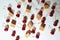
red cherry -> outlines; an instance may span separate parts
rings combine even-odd
[[[17,37],[16,40],[19,40]]]
[[[17,8],[21,8],[21,5],[19,4],[18,3]]]
[[[34,19],[34,15],[33,13],[30,19],[33,20]]]
[[[39,37],[39,35],[36,35],[37,40]]]
[[[19,40],[20,37],[18,35],[15,40]]]
[[[25,30],[26,28],[26,24],[23,24],[22,30]]]
[[[52,17],[54,13],[54,10],[51,11],[49,16]]]
[[[55,6],[53,4],[51,8],[54,10],[55,8]]]
[[[8,7],[8,11],[12,13],[14,13],[11,7]]]
[[[33,2],[31,1],[33,0],[28,0],[29,3]]]
[[[14,38],[15,34],[15,33],[13,33],[12,35]]]
[[[20,14],[18,13],[17,12],[16,17],[20,17]]]
[[[54,31],[52,31],[51,34],[54,35]]]
[[[55,33],[55,29],[56,28],[52,29],[50,33],[52,34],[50,35],[54,35]]]
[[[23,22],[24,24],[28,21],[24,19],[22,22]]]
[[[36,35],[37,40],[38,39],[40,35],[39,31]]]
[[[43,11],[41,10],[37,13],[42,17],[43,13],[42,15]]]
[[[35,30],[30,31],[34,34],[35,32]]]
[[[4,28],[4,31],[8,31],[8,28]]]
[[[9,21],[10,23],[10,19],[6,19],[7,24]]]
[[[6,25],[4,29],[4,31],[8,31],[9,27],[9,25]]]
[[[60,20],[55,20],[53,24],[54,26],[58,26],[57,25],[59,21]]]
[[[41,21],[42,24],[44,24],[46,19],[46,17],[43,17]]]
[[[41,0],[41,3],[44,3],[45,1],[46,0]]]
[[[11,36],[13,36],[14,37],[16,33],[15,29],[14,31],[13,31]]]
[[[11,7],[6,8],[9,10],[7,11],[11,11]]]

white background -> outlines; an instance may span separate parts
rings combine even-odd
[[[35,38],[35,34],[31,34],[29,38],[25,38],[25,32],[27,31],[27,27],[25,31],[23,31],[21,30],[22,26],[23,23],[21,22],[23,18],[24,14],[25,15],[30,16],[28,18],[30,17],[33,12],[36,16],[36,13],[39,11],[34,9],[36,8],[40,9],[42,5],[43,7],[43,4],[41,3],[38,5],[36,0],[33,0],[32,4],[31,2],[32,7],[31,12],[29,15],[28,14],[27,15],[25,11],[26,9],[26,5],[30,3],[27,2],[28,1],[26,0],[27,1],[23,3],[21,1],[21,5],[22,5],[20,9],[16,9],[18,8],[16,7],[18,2],[22,0],[0,0],[0,40],[15,40],[15,39],[17,35],[20,35],[20,40],[60,40],[60,32],[58,30],[58,26],[60,26],[60,9],[59,8],[60,0],[49,0],[51,1],[51,5],[50,6],[55,2],[57,2],[58,5],[56,7],[55,12],[53,17],[51,17],[48,15],[47,16],[45,15],[50,13],[51,9],[52,8],[50,8],[46,10],[45,9],[43,13],[44,15],[43,16],[46,16],[46,22],[46,26],[43,32],[40,30],[39,29],[39,23],[38,25],[39,20],[38,22],[35,18],[33,22],[36,24],[34,26],[37,28],[36,33],[39,32],[40,32],[40,38],[38,39]],[[7,8],[9,4],[11,4],[15,14],[14,13],[14,18],[13,16],[11,20],[16,18],[17,23],[15,28],[9,28],[8,32],[5,32],[4,29],[5,25],[8,24],[10,25],[10,23],[6,23],[5,21],[8,15],[8,11]],[[59,22],[57,27],[54,27],[53,25],[53,21],[56,19],[54,18],[59,19]],[[17,11],[20,10],[21,11],[21,15],[20,18],[18,18],[15,16]],[[52,36],[50,33],[50,32],[52,28],[56,28],[56,31],[54,35]],[[16,35],[15,37],[12,37],[11,34],[13,30],[16,30]],[[27,20],[29,21],[30,19]],[[50,24],[50,28],[49,26]],[[48,0],[46,0],[46,1],[47,1]]]

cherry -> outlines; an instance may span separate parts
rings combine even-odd
[[[51,8],[54,10],[55,8],[55,6],[53,4]]]
[[[19,4],[18,3],[17,8],[21,8],[21,5]]]
[[[19,35],[18,35],[15,40],[19,40],[20,39]]]
[[[8,31],[9,27],[9,25],[6,25],[4,29],[4,31]]]
[[[34,34],[36,29],[36,27],[33,27],[32,31],[30,32]]]
[[[37,31],[36,38],[38,39],[40,35],[39,31],[38,33]]]
[[[15,29],[14,31],[13,31],[11,36],[13,36],[14,37],[16,33]]]
[[[34,18],[34,14],[32,14],[30,19],[33,20]]]
[[[26,24],[23,24],[22,30],[25,30],[26,28]]]
[[[43,17],[41,21],[42,24],[44,24],[46,19],[46,17]]]
[[[39,35],[36,35],[37,40],[39,37]]]
[[[10,23],[10,19],[6,19],[7,24],[9,21]]]
[[[18,13],[17,12],[16,17],[20,17],[20,14]]]
[[[49,15],[51,18],[53,16],[54,12],[54,10],[52,10]]]
[[[31,1],[33,0],[28,0],[29,3],[33,2]]]
[[[24,19],[22,22],[23,22],[24,24],[28,21]]]
[[[54,35],[55,31],[55,27],[54,29],[52,29],[50,33],[52,34],[50,35]]]
[[[44,3],[45,1],[46,0],[41,0],[41,3]]]
[[[8,11],[12,13],[13,13],[13,11],[11,7],[8,7]]]
[[[4,31],[8,31],[8,28],[5,28]]]
[[[22,22],[25,24],[27,21],[27,16],[24,16],[24,18]]]
[[[11,7],[6,8],[9,10],[7,11],[11,11]]]
[[[33,33],[35,33],[35,30],[30,31]]]
[[[41,10],[37,13],[41,16],[42,16],[43,11]]]
[[[60,20],[55,20],[53,24],[54,26],[58,26],[57,25],[59,21]]]

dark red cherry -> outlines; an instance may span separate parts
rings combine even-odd
[[[15,40],[19,40],[20,39],[19,35],[18,35]]]
[[[52,34],[50,35],[54,35],[56,30],[55,28],[53,29],[52,29],[50,33]]]
[[[41,16],[42,16],[43,11],[41,10],[37,13]]]
[[[9,12],[10,11],[13,9],[10,7],[7,8]]]
[[[23,24],[22,29],[23,30],[27,29],[26,28],[26,24]]]
[[[16,33],[16,31],[14,30],[11,35],[12,36],[14,37]]]
[[[6,20],[7,23],[11,21],[10,20],[9,18],[7,19]]]
[[[23,22],[24,24],[28,21],[24,19],[22,22]]]
[[[37,31],[36,38],[38,39],[40,35],[39,31],[38,33]]]
[[[20,14],[18,13],[17,12],[16,17],[20,17]]]
[[[33,0],[28,0],[29,3],[33,2],[31,1]]]
[[[21,5],[19,4],[18,3],[17,8],[21,8]]]
[[[4,31],[8,31],[8,28],[5,28]]]
[[[43,17],[41,21],[41,24],[44,24],[46,19],[46,17]]]
[[[34,18],[34,14],[32,14],[30,19],[33,20]]]
[[[60,20],[55,20],[53,24],[55,26],[57,26],[59,21]]]
[[[9,25],[6,25],[4,29],[4,31],[8,31],[9,27]]]
[[[35,30],[33,30],[30,32],[34,34],[35,32]]]
[[[27,21],[27,16],[24,16],[23,20],[21,21],[25,24]]]
[[[34,26],[31,32],[32,33],[34,34],[36,30],[36,26],[35,28]]]
[[[55,8],[55,6],[53,4],[51,8],[54,10]]]
[[[51,18],[53,16],[54,12],[54,10],[52,10],[49,15]]]
[[[45,1],[46,0],[41,0],[41,3],[44,3]]]

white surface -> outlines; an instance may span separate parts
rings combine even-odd
[[[27,0],[26,0],[26,2],[23,3],[21,2],[21,5],[22,5],[21,9],[18,9],[21,10],[21,17],[20,18],[16,18],[17,21],[17,24],[16,27],[13,29],[12,28],[9,28],[9,31],[7,32],[4,31],[4,27],[7,23],[5,21],[8,15],[8,11],[7,8],[9,4],[12,4],[12,7],[15,12],[15,15],[18,10],[16,6],[18,1],[20,1],[20,0],[17,0],[17,2],[15,0],[0,0],[0,40],[15,40],[15,39],[17,35],[20,35],[20,40],[60,40],[60,32],[58,31],[58,26],[60,26],[60,11],[59,11],[60,9],[56,8],[56,11],[53,17],[49,17],[49,15],[46,17],[46,27],[45,27],[45,30],[42,32],[39,30],[39,24],[37,24],[38,22],[35,18],[33,22],[36,24],[34,26],[38,29],[36,30],[37,33],[39,31],[40,32],[40,38],[38,39],[35,38],[35,34],[33,35],[32,33],[31,36],[28,39],[25,38],[24,35],[26,31],[22,31],[21,28],[23,23],[21,22],[23,18],[23,15],[26,15],[29,16],[28,14],[25,13],[26,6],[28,4]],[[32,5],[32,10],[31,10],[30,17],[32,13],[36,14],[39,11],[35,10],[35,8],[39,8],[40,9],[41,6],[42,6],[42,3],[39,5],[37,3],[36,0],[33,0],[33,2],[31,4]],[[54,26],[52,25],[54,20],[55,20],[55,16],[56,16],[56,19],[59,19],[59,23],[57,27],[55,27],[56,28],[56,31],[55,34],[53,36],[50,34],[51,29],[54,28]],[[16,30],[17,33],[15,37],[13,37],[11,36],[12,30]],[[44,16],[47,14],[51,11],[50,8],[47,10],[45,10],[43,14],[44,14],[43,16]],[[60,0],[53,0],[51,1],[51,5],[53,3],[56,1],[59,4],[59,2]],[[12,19],[15,18],[15,16],[14,17],[12,17]],[[49,24],[51,28],[49,28]],[[58,6],[57,6],[58,7]],[[49,11],[48,10],[49,10]],[[48,12],[47,11],[48,11]],[[28,20],[29,21],[29,20]],[[33,37],[34,36],[34,37]]]

